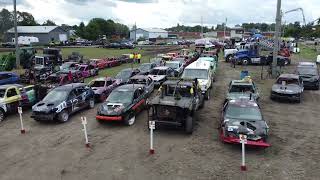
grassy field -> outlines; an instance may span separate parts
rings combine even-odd
[[[297,56],[301,56],[299,57],[305,59],[309,60],[313,60],[314,61],[319,53],[317,53],[317,52],[314,48],[306,46],[307,45],[300,44],[300,54]]]

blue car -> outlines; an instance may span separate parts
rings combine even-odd
[[[11,84],[15,84],[19,82],[20,80],[19,76],[15,73],[9,72],[0,72],[0,85]]]

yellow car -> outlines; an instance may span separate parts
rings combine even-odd
[[[14,112],[17,112],[17,108],[20,106],[22,106],[22,107],[30,104],[28,97],[25,90],[23,86],[18,84],[10,84],[8,85],[1,85],[0,88],[0,122],[4,120],[6,114]]]

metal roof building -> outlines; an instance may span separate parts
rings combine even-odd
[[[58,26],[17,26],[18,37],[19,36],[27,36],[36,37],[39,39],[39,43],[42,44],[47,44],[51,42],[52,41],[61,41],[63,42],[68,40],[68,32]],[[14,37],[14,28],[11,28],[6,32],[5,37],[6,41],[11,42]]]
[[[138,28],[135,30],[131,30],[130,33],[130,39],[133,40],[138,40],[139,38],[143,38],[147,40],[151,39],[155,39],[160,37],[163,38],[168,38],[168,32],[165,30],[158,28]]]

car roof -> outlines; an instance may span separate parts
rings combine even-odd
[[[65,90],[70,91],[75,88],[85,86],[87,85],[83,83],[70,83],[72,84],[68,84],[60,86],[55,88],[57,90]]]
[[[0,89],[6,89],[11,87],[15,87],[20,88],[24,86],[20,84],[7,84],[5,85],[0,85]]]
[[[120,86],[115,89],[115,91],[134,91],[139,88],[144,87],[144,85],[140,84],[126,84],[121,86]]]
[[[243,99],[239,98],[241,99],[233,99],[228,101],[229,106],[230,105],[234,105],[242,107],[258,107],[258,105],[256,101],[245,98]]]
[[[286,78],[299,79],[299,76],[295,74],[282,74],[278,77],[281,78]]]
[[[298,66],[313,66],[317,67],[316,63],[312,62],[300,62],[299,61]]]
[[[185,69],[210,69],[210,62],[206,61],[198,61],[198,60],[194,62],[187,66]]]
[[[176,61],[168,61],[165,63],[173,63],[177,64],[178,63],[182,63],[179,61],[174,60]]]
[[[149,77],[145,75],[136,75],[130,78],[131,79],[148,79]]]
[[[171,67],[163,66],[158,66],[160,67],[156,67],[153,69],[166,70],[170,68]]]
[[[99,77],[92,80],[93,81],[104,81],[111,80],[114,78],[108,77]]]
[[[252,80],[248,80],[242,79],[244,80],[232,80],[231,83],[233,85],[253,85],[253,84]]]

